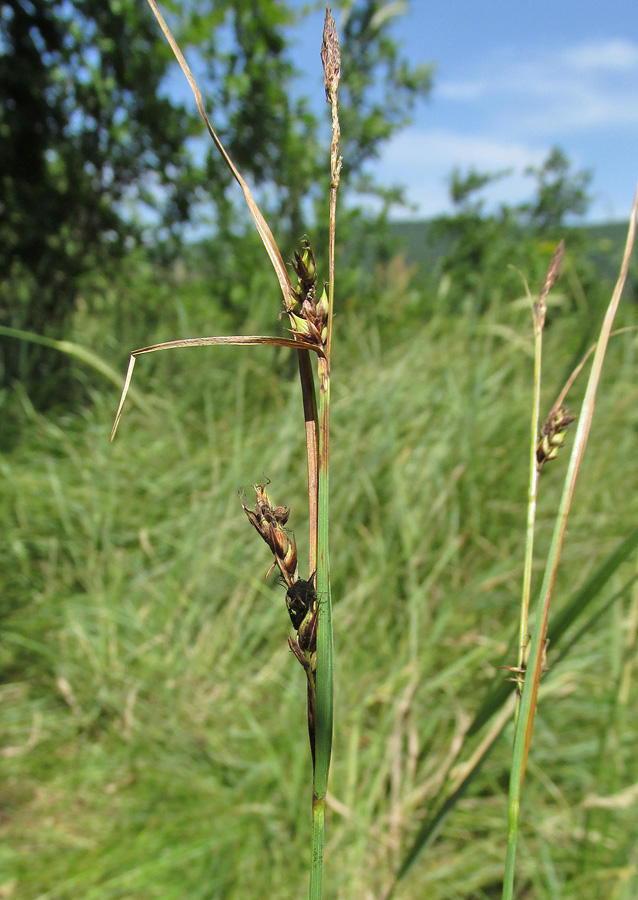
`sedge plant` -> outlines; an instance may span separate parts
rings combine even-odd
[[[285,602],[295,636],[289,638],[289,647],[306,672],[309,735],[313,770],[310,900],[320,900],[322,893],[324,826],[333,729],[333,646],[329,554],[329,479],[330,369],[335,288],[335,238],[337,199],[342,161],[339,155],[340,130],[338,111],[338,89],[341,69],[338,37],[332,12],[326,7],[321,53],[326,95],[331,111],[331,124],[328,271],[327,283],[320,288],[314,254],[307,240],[291,262],[298,281],[293,285],[279,248],[249,188],[222,145],[206,113],[197,83],[155,0],[147,0],[192,89],[201,118],[224,161],[241,188],[252,217],[277,276],[292,336],[238,335],[176,340],[133,350],[110,440],[115,436],[138,356],[163,350],[206,345],[268,345],[285,347],[297,353],[304,414],[308,477],[309,543],[308,578],[299,577],[296,538],[286,529],[290,508],[273,505],[264,484],[255,485],[256,503],[252,509],[239,497],[248,519],[271,550],[273,561],[268,573],[277,568],[286,590]],[[311,355],[316,359],[316,387]]]

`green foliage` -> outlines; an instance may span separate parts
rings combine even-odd
[[[184,40],[193,45],[193,56],[199,58],[198,81],[216,129],[235,164],[242,174],[251,176],[256,185],[273,189],[268,218],[273,218],[276,230],[285,235],[294,234],[298,239],[303,230],[303,204],[317,177],[317,122],[306,97],[294,97],[293,86],[295,71],[290,58],[289,31],[296,18],[291,6],[281,0],[262,0],[258,3],[217,0],[212,4],[208,1],[190,3],[181,11]],[[228,238],[240,212],[235,206],[230,188],[232,179],[220,162],[218,152],[211,146],[207,154],[207,188],[212,194],[218,233],[223,241]]]
[[[296,242],[311,223],[307,222],[308,198],[320,203],[325,201],[329,172],[324,127],[306,97],[300,97],[294,87],[295,70],[290,60],[290,27],[299,17],[292,5],[281,0],[263,0],[259,3],[218,0],[212,5],[208,2],[193,3],[191,25],[184,33],[202,58],[204,72],[200,82],[223,142],[240,171],[253,173],[256,183],[276,186],[275,199],[270,201],[270,217],[286,240]],[[364,175],[365,164],[377,157],[383,143],[408,122],[415,100],[430,93],[432,66],[411,67],[390,35],[391,20],[401,13],[401,8],[376,0],[344,0],[333,5],[341,11],[340,36],[342,75],[340,86],[340,117],[342,124],[344,157],[349,161],[343,171],[342,188],[397,201],[396,191],[385,192]],[[207,163],[212,179],[220,177],[217,154],[212,149]],[[224,41],[219,38],[219,25],[224,22]]]
[[[19,386],[12,407],[23,434],[1,458],[4,532],[0,614],[5,624],[0,663],[6,707],[6,800],[0,828],[1,895],[36,900],[195,899],[297,896],[305,881],[308,822],[300,797],[309,781],[303,674],[287,654],[285,592],[264,584],[235,491],[247,481],[271,477],[273,498],[293,508],[292,528],[303,517],[304,473],[300,399],[285,375],[290,359],[277,351],[221,348],[140,361],[138,386],[152,385],[110,449],[111,398],[91,383],[92,407],[44,418]],[[529,383],[529,309],[515,303],[502,310],[469,281],[471,315],[436,315],[397,324],[410,303],[396,278],[387,310],[344,302],[335,370],[333,508],[339,724],[333,780],[330,854],[335,896],[380,895],[424,813],[455,778],[456,746],[480,704],[512,629],[522,556]],[[616,602],[600,601],[596,629],[586,629],[544,693],[528,780],[534,820],[525,820],[521,874],[538,899],[635,895],[635,877],[625,867],[638,835],[620,792],[636,780],[633,668],[636,604],[621,585]],[[73,324],[78,338],[114,356],[122,336],[105,327],[118,307],[121,332],[138,344],[240,320],[243,331],[275,317],[279,301],[257,242],[245,235],[221,176],[216,187],[221,238],[203,270],[192,271],[196,251],[174,266],[169,279],[142,254],[130,254],[115,276],[106,268],[85,278]],[[286,122],[288,68],[280,29],[288,22],[285,4],[263,2],[256,29],[247,4],[216,4],[210,16],[234,30],[238,46],[210,56],[226,71],[229,138],[246,114],[236,153],[281,188],[281,228],[293,228],[300,209],[292,180],[276,179],[276,137],[288,136],[291,161],[312,142],[313,121],[295,135]],[[627,385],[636,380],[635,341],[626,333],[615,343],[555,597],[570,595],[636,522],[635,498],[626,493],[633,474],[632,433],[638,423]],[[509,754],[498,746],[442,836],[440,848],[401,885],[405,897],[491,897],[502,873],[503,793]],[[505,223],[520,228],[519,216],[547,224],[578,206],[581,196],[556,155],[537,173],[539,201]],[[383,58],[409,98],[427,85],[427,74],[411,75],[396,64],[393,45],[380,40],[388,6],[371,2],[352,6],[353,34],[377,44],[380,56],[363,56],[360,65]],[[353,131],[371,154],[386,135],[378,107],[364,108],[373,78],[352,94]],[[563,363],[587,331],[563,301],[563,315],[548,332],[545,355]],[[486,177],[473,176],[455,190],[467,216],[460,257],[468,273],[476,261],[471,237],[485,217],[471,199]],[[560,463],[544,474],[538,519],[540,553],[548,540]],[[273,103],[283,121],[258,123],[264,152],[251,153],[246,131]],[[491,253],[477,262],[496,271],[506,238],[495,221]],[[361,256],[352,255],[352,291],[361,293]],[[258,84],[258,73],[272,65],[273,83]],[[150,315],[133,309],[145,299],[157,305]],[[241,252],[240,263],[224,260],[227,250]],[[416,309],[433,303],[419,290]],[[319,161],[308,153],[306,176]]]
[[[142,0],[102,2],[48,2],[37,0],[29,4],[15,0],[5,5],[0,21],[0,164],[3,217],[0,228],[1,324],[59,338],[76,301],[78,276],[99,269],[118,256],[140,231],[122,211],[127,205],[144,202],[158,208],[154,186],[163,187],[163,215],[166,222],[182,222],[189,213],[184,187],[193,173],[183,142],[192,125],[184,111],[161,95],[159,89],[169,58]],[[59,365],[59,357],[12,340],[0,339],[3,384],[19,378],[28,383],[36,399],[60,395],[62,385],[48,382]]]
[[[543,164],[539,168],[529,167],[526,173],[535,177],[537,182],[536,195],[531,205],[521,207],[521,211],[526,214],[528,224],[540,233],[553,234],[571,218],[586,215],[590,201],[588,190],[592,177],[591,169],[574,173],[570,172],[570,164],[568,159],[559,147],[554,147]]]

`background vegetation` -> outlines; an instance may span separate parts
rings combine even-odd
[[[245,522],[236,491],[268,476],[274,501],[292,505],[291,524],[303,546],[305,447],[293,360],[271,349],[217,348],[147,357],[138,363],[137,394],[114,445],[107,444],[118,392],[93,369],[58,354],[6,336],[3,340],[0,581],[3,799],[0,820],[0,897],[49,900],[289,897],[306,893],[310,767],[306,732],[304,674],[287,651],[287,618],[281,589],[262,580],[269,559]],[[332,574],[335,603],[337,718],[327,845],[327,897],[378,897],[450,774],[459,740],[500,667],[516,626],[522,564],[532,361],[532,321],[520,279],[506,265],[518,265],[536,290],[558,236],[567,238],[567,265],[551,304],[546,335],[545,411],[590,341],[608,297],[619,241],[615,230],[574,229],[570,217],[586,208],[587,179],[556,151],[532,182],[529,205],[488,213],[479,203],[480,173],[455,174],[458,214],[405,236],[353,211],[342,223],[334,365]],[[48,216],[25,218],[34,198],[19,204],[30,170],[18,164],[11,103],[2,103],[3,153],[14,153],[15,168],[1,167],[6,209],[2,282],[4,325],[73,340],[124,370],[128,350],[155,340],[277,327],[277,287],[259,245],[246,229],[223,183],[214,187],[216,240],[183,244],[178,215],[140,224],[98,185],[106,215],[126,224],[126,241],[104,241],[106,224],[85,229],[77,211],[94,202],[85,181],[68,179],[83,131],[64,126],[42,130],[40,199],[69,204],[77,238]],[[606,611],[546,680],[532,746],[522,818],[519,897],[633,900],[638,891],[636,656],[638,595],[633,588]],[[241,136],[270,109],[287,109],[276,135],[262,137],[261,173],[273,186],[271,209],[298,247],[298,214],[313,208],[313,168],[323,163],[317,123],[288,97],[285,52],[286,4],[263,2],[258,30],[246,4],[237,4],[231,48],[216,49],[212,23],[194,3],[184,31],[196,45],[205,29],[228,104],[227,133]],[[637,344],[629,332],[612,340],[555,595],[556,610],[636,524]],[[506,732],[456,813],[401,886],[398,897],[481,898],[501,896],[510,733]],[[357,72],[342,125],[355,160],[397,128],[412,98],[427,87],[427,74],[405,71],[377,16],[381,3],[361,2],[344,41]],[[108,34],[115,60],[139,49],[139,60],[165,60],[141,3],[108,4],[111,26],[78,29],[74,41]],[[15,3],[2,25],[25,42],[34,30],[19,19],[36,11],[60,39],[69,29],[70,5]],[[389,126],[374,103],[374,74],[383,63],[405,79],[406,93]],[[543,471],[539,516],[539,558],[549,539],[564,460]],[[188,114],[176,111],[172,185],[189,199],[201,173],[180,151]],[[60,78],[62,60],[35,42],[43,78]],[[635,324],[636,267],[617,324]],[[600,607],[637,572],[635,563],[624,565],[599,601]],[[31,270],[22,238],[42,241],[42,270]],[[249,85],[262,80],[269,90],[251,110]],[[12,71],[7,47],[26,48],[3,33],[3,72]],[[163,70],[160,63],[143,88],[150,103]],[[146,183],[139,171],[122,178],[121,191]],[[61,286],[49,316],[47,279]],[[134,138],[119,133],[111,144],[134,149]],[[157,133],[173,134],[169,110]],[[231,6],[207,6],[223,19]]]

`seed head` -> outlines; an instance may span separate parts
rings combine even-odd
[[[266,491],[266,485],[253,485],[257,498],[254,510],[249,509],[243,501],[243,497],[240,493],[240,502],[249,520],[269,547],[275,558],[274,564],[278,566],[285,581],[289,584],[295,579],[297,571],[297,552],[295,538],[284,529],[290,513],[290,508],[281,506],[273,507]]]
[[[340,79],[341,63],[339,44],[335,21],[328,6],[326,6],[321,55],[324,71],[324,81],[327,101],[332,104],[336,99],[337,91]]]
[[[557,457],[560,447],[564,444],[566,430],[575,419],[566,408],[561,406],[551,411],[542,429],[536,453],[537,464],[539,471],[546,462]]]
[[[296,301],[289,311],[295,334],[303,335],[304,339],[312,342],[318,346],[323,347],[325,343],[327,332],[328,302],[324,289],[320,302],[316,301],[317,283],[317,275],[315,257],[309,244],[306,239],[302,246],[302,253],[296,252],[291,263],[298,280],[297,286],[294,290]]]

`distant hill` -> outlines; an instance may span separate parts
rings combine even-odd
[[[448,242],[435,237],[433,233],[433,221],[395,221],[390,223],[390,233],[398,248],[398,252],[404,254],[407,263],[418,265],[419,269],[429,270],[433,269],[440,258],[446,251],[448,247]]]
[[[390,232],[398,252],[404,254],[407,263],[417,265],[424,272],[432,271],[441,257],[446,252],[448,245],[446,241],[433,236],[433,224],[432,220],[420,221],[395,221],[390,223]],[[627,222],[613,222],[609,223],[579,226],[578,230],[585,233],[589,239],[591,260],[602,278],[613,279],[617,276],[627,233]],[[574,230],[571,226],[565,228],[564,242],[569,246],[569,233]]]

